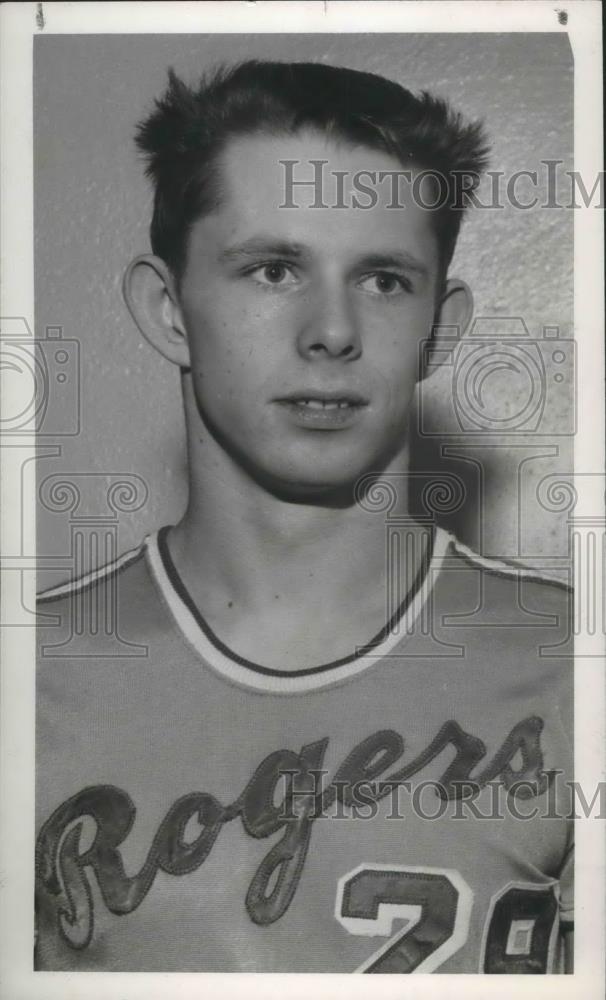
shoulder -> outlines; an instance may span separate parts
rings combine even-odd
[[[540,660],[572,657],[572,590],[565,582],[545,576],[535,569],[522,563],[483,557],[450,535],[435,588],[437,611],[443,624],[457,633],[458,637],[506,653],[508,658],[534,653]]]
[[[535,692],[544,701],[549,696],[557,707],[557,713],[566,719],[565,730],[571,733],[574,674],[574,654],[572,590],[565,582],[544,576],[535,569],[521,563],[485,558],[451,536],[436,587],[436,600],[440,641],[459,648],[464,662],[483,664],[487,675],[497,670],[500,683],[507,687],[512,698]]]
[[[162,625],[165,617],[164,607],[149,567],[147,555],[148,539],[109,562],[78,578],[70,580],[39,593],[37,601],[37,632],[40,655],[44,657],[50,648],[60,649],[70,656],[121,656],[131,641],[136,642]]]
[[[459,541],[454,535],[449,535],[443,567],[458,575],[459,580],[464,579],[466,573],[469,581],[481,581],[485,586],[489,586],[491,594],[496,598],[511,600],[513,594],[518,595],[523,592],[534,600],[538,600],[545,608],[569,606],[572,599],[572,588],[565,580],[546,575],[539,570],[518,560],[508,560],[485,557]]]

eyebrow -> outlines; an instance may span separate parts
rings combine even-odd
[[[269,237],[256,237],[227,248],[219,254],[219,261],[231,261],[252,257],[267,256],[286,257],[292,259],[300,259],[310,254],[307,248],[301,244],[285,240],[279,240]]]
[[[374,253],[366,255],[361,258],[357,266],[363,269],[372,269],[379,270],[384,269],[397,268],[411,272],[417,273],[421,276],[427,276],[428,272],[427,266],[411,254],[403,251],[395,251],[386,253]]]
[[[293,260],[303,260],[312,256],[310,249],[301,243],[261,236],[253,238],[227,248],[220,252],[218,260],[227,262],[250,258],[269,257],[281,257]],[[357,260],[355,266],[355,270],[375,270],[395,268],[418,274],[423,277],[427,276],[429,268],[413,255],[405,251],[391,251],[365,254]]]

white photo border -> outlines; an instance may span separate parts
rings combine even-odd
[[[567,32],[574,56],[575,168],[584,177],[594,177],[603,169],[600,107],[602,54],[600,4],[594,0],[561,1],[569,19],[564,26],[558,18],[559,9],[549,2],[487,2],[470,0],[357,3],[343,2],[69,3],[7,3],[1,9],[2,286],[0,316],[22,316],[34,330],[32,108],[32,49],[35,34],[96,34],[334,32]],[[1,970],[4,995],[11,1000],[140,1000],[238,997],[272,999],[287,994],[293,1000],[306,997],[366,997],[370,984],[358,976],[32,972],[34,873],[34,629],[24,627],[2,629],[1,726]],[[604,996],[605,887],[604,826],[593,817],[577,821],[575,974],[536,979],[472,975],[417,977],[411,983],[399,977],[377,977],[372,982],[372,998],[478,997],[538,997],[592,1000]],[[578,432],[575,442],[575,474],[588,473],[574,515],[591,516],[603,512],[604,386],[603,234],[601,213],[590,207],[575,211],[575,329],[579,365]],[[594,789],[604,778],[604,635],[582,637],[592,656],[577,658],[575,696],[575,777],[585,788]],[[2,552],[9,570],[16,539],[35,536],[35,496],[21,498],[11,475],[10,441],[2,446],[3,465],[1,523]],[[24,574],[24,604],[34,606],[35,572]],[[4,601],[14,574],[4,572]],[[13,406],[8,385],[3,406]]]

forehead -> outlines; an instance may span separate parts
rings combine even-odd
[[[333,139],[312,130],[293,135],[250,135],[230,140],[217,163],[221,196],[217,209],[196,224],[206,239],[225,241],[253,238],[258,232],[270,233],[279,238],[296,240],[332,253],[350,254],[358,250],[373,251],[402,250],[414,253],[430,268],[437,258],[437,245],[430,212],[414,201],[410,180],[397,176],[405,170],[398,160],[386,152]]]

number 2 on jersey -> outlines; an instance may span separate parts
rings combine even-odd
[[[454,870],[408,866],[361,865],[339,880],[335,913],[336,918],[349,933],[368,936],[386,935],[391,932],[394,919],[406,920],[405,926],[398,931],[356,971],[371,973],[393,973],[432,972],[463,945],[467,938],[473,893],[461,875]]]

